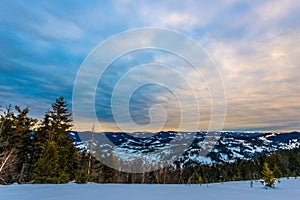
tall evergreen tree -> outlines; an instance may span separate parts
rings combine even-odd
[[[48,112],[46,112],[42,125],[40,129],[36,135],[36,143],[38,147],[39,157],[34,172],[34,179],[36,183],[65,183],[74,180],[76,172],[76,166],[78,163],[78,156],[75,148],[71,139],[67,135],[72,125],[71,113],[67,107],[67,103],[63,97],[59,97]],[[46,165],[52,166],[51,168],[43,167]],[[47,159],[52,156],[55,160]],[[49,170],[54,170],[50,174]]]
[[[67,182],[68,180],[64,181],[63,178],[60,177],[62,173],[59,166],[59,148],[56,142],[54,141],[48,141],[42,146],[43,152],[43,153],[40,158],[39,157],[38,163],[34,171],[35,183],[56,183]]]
[[[52,103],[51,109],[46,112],[42,123],[41,126],[38,136],[41,136],[44,140],[44,141],[48,140],[52,140],[55,141],[65,137],[70,130],[71,126],[72,128],[72,123],[71,114],[68,108],[67,109],[68,104],[67,103],[64,99],[64,97],[59,97],[53,105]]]
[[[9,167],[15,169],[11,177],[9,182],[15,181],[20,182],[25,182],[31,180],[31,172],[33,149],[33,142],[32,137],[30,134],[37,121],[35,119],[28,117],[29,110],[28,108],[22,109],[18,106],[15,106],[15,110],[17,114],[13,112],[10,106],[4,111],[4,115],[1,115],[0,124],[0,144],[1,142],[0,150],[0,154],[6,155],[8,159],[4,159],[3,166],[1,170],[5,169],[4,167],[9,165],[9,161],[13,160],[14,164]],[[6,172],[6,174],[10,174],[12,172],[10,169],[10,172]]]

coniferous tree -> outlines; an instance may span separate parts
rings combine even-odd
[[[11,106],[10,106],[5,110],[0,110],[1,111],[0,116],[0,184],[9,184],[13,178],[12,178],[16,171],[16,163],[18,162],[17,158],[16,149],[9,142],[10,138],[9,134],[11,130],[12,126],[12,118],[13,114],[11,111]]]
[[[78,163],[78,158],[77,151],[74,146],[71,139],[67,135],[67,134],[72,126],[71,114],[67,107],[67,104],[63,97],[59,97],[48,112],[46,113],[40,129],[36,135],[36,140],[37,148],[39,152],[39,156],[34,172],[34,176],[35,182],[40,183],[66,183],[70,181],[75,179],[76,172]],[[42,166],[47,164],[52,165],[53,173],[49,173],[48,178],[46,175],[49,169]],[[51,160],[46,158],[53,156],[53,157],[57,158],[57,164],[53,164]]]
[[[19,109],[21,108],[17,106],[15,108],[18,113],[17,115],[13,117],[14,137],[14,142],[16,146],[16,148],[18,152],[18,157],[20,162],[18,166],[17,165],[18,169],[17,182],[27,182],[31,180],[32,178],[31,176],[32,170],[34,151],[34,144],[33,137],[31,133],[37,121],[38,120],[28,117],[29,109],[27,108],[23,109]]]
[[[5,172],[6,178],[11,179],[7,182],[25,182],[31,179],[32,153],[33,155],[33,142],[32,137],[30,133],[36,123],[35,119],[28,117],[29,110],[28,108],[22,109],[18,106],[15,106],[15,111],[17,111],[16,115],[12,110],[10,105],[5,112],[4,110],[0,120],[0,156],[1,164],[0,171],[5,171],[5,168],[9,168],[9,170]]]
[[[61,180],[64,178],[61,178],[61,173],[62,173],[59,166],[59,148],[56,142],[54,141],[47,141],[41,148],[43,149],[43,153],[39,159],[33,175],[35,179],[35,183],[57,183],[66,182],[69,180]]]
[[[273,169],[274,177],[278,179],[282,177],[282,173],[278,167],[278,166],[279,165],[275,164]]]
[[[11,106],[10,106],[5,110],[0,110],[1,111],[0,120],[0,184],[7,184],[9,183],[9,179],[12,179],[12,175],[13,175],[15,171],[15,167],[13,167],[17,161],[16,160],[16,150],[9,145],[8,139],[8,129],[11,128],[12,119]]]
[[[274,176],[273,171],[271,171],[267,162],[264,162],[263,165],[263,169],[261,173],[262,173],[262,183],[267,187],[273,187],[275,186],[275,182],[276,180]]]
[[[283,175],[279,168],[277,164],[275,164],[273,169],[274,177],[276,178],[278,183],[282,182],[281,181],[280,179],[282,176]]]

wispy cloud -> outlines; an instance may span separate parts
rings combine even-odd
[[[299,129],[300,95],[299,84],[300,63],[299,59],[300,25],[300,3],[292,0],[266,1],[240,1],[234,0],[214,1],[126,1],[128,0],[82,2],[78,1],[25,1],[3,1],[0,5],[0,105],[4,106],[11,103],[30,107],[34,116],[41,117],[55,98],[63,94],[71,104],[73,84],[77,71],[84,59],[93,48],[108,37],[128,29],[153,26],[173,29],[183,33],[201,43],[219,67],[225,86],[227,97],[227,116],[225,125],[226,129],[284,130]],[[201,77],[181,58],[161,51],[131,53],[121,58],[111,65],[104,78],[100,80],[95,103],[98,117],[107,129],[112,129],[114,120],[111,109],[112,92],[117,81],[127,72],[136,66],[147,63],[154,63],[171,66],[186,78],[196,91],[201,102],[200,106],[202,127],[206,127],[210,119],[210,94],[205,81],[213,82],[209,76]],[[130,102],[130,108],[134,121],[141,125],[149,123],[150,118],[149,109],[156,104],[162,104],[166,109],[168,129],[178,125],[178,102],[170,90],[149,84],[135,91]],[[191,89],[182,83],[177,83],[175,92],[186,97],[187,108],[192,111],[195,107],[192,100]],[[166,71],[157,72],[156,68],[149,68],[144,75],[153,75],[160,73],[172,82],[176,82],[176,76],[169,77]],[[144,40],[162,41],[169,38],[157,38],[152,34]],[[132,83],[137,79],[146,76],[137,75],[132,77]],[[84,123],[89,122],[89,116],[81,116]],[[84,124],[77,129],[91,128]],[[123,45],[132,45],[127,41],[123,41]],[[193,115],[188,116],[193,122]]]

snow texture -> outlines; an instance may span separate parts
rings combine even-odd
[[[300,179],[291,178],[289,179],[282,179],[281,183],[274,189],[265,189],[259,181],[255,181],[252,188],[250,185],[250,181],[221,183],[196,185],[159,185],[125,184],[95,184],[91,183],[83,185],[75,184],[71,183],[62,185],[34,185],[30,184],[24,185],[20,185],[0,186],[0,199],[3,200],[72,200],[82,200],[86,199],[93,200],[99,199],[104,200],[164,200],[184,200],[188,199],[195,200],[212,200],[216,199],[229,200],[268,200],[299,199],[300,193]]]
[[[193,133],[183,132],[161,132],[154,134],[146,133],[127,134],[122,132],[107,132],[105,133],[94,133],[93,153],[97,159],[100,154],[102,158],[110,155],[110,151],[124,163],[132,163],[132,161],[139,159],[143,156],[145,163],[152,163],[156,160],[170,160],[169,164],[173,165],[175,160],[179,162],[182,166],[191,166],[201,164],[209,164],[216,163],[221,164],[227,162],[234,162],[238,160],[251,160],[263,154],[268,155],[280,150],[291,149],[300,147],[300,132],[280,133],[238,132],[219,132],[219,134],[216,144],[204,139],[209,136],[204,132],[197,132]],[[80,133],[76,133],[76,137],[71,137],[74,141],[74,145],[80,149],[89,151],[91,142],[91,132],[84,132]],[[183,154],[177,155],[174,151],[178,144],[170,142],[176,137],[185,140],[193,135],[192,145],[188,145]],[[211,152],[205,156],[201,155],[201,148]],[[146,134],[150,134],[150,137],[139,137],[140,135],[144,136]],[[108,138],[110,142],[107,143]],[[160,152],[159,154],[154,152]]]

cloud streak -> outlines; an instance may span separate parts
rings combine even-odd
[[[199,42],[206,50],[218,66],[225,85],[227,97],[227,116],[224,128],[231,130],[300,130],[300,87],[300,63],[299,59],[300,51],[299,43],[300,39],[300,3],[292,0],[266,1],[261,2],[228,0],[224,1],[164,1],[129,1],[125,0],[107,1],[92,1],[85,3],[78,1],[44,1],[40,2],[32,1],[21,2],[3,0],[0,11],[0,105],[16,104],[30,107],[32,116],[41,117],[55,98],[61,95],[65,96],[71,107],[73,85],[77,71],[87,55],[96,45],[113,35],[131,28],[154,27],[170,28],[183,33]],[[98,118],[107,130],[113,129],[114,120],[111,109],[111,99],[114,86],[123,75],[134,67],[146,63],[166,64],[179,71],[190,82],[200,99],[201,127],[206,127],[209,122],[211,101],[209,91],[204,79],[213,82],[210,77],[200,77],[183,59],[162,51],[149,51],[132,53],[124,56],[112,64],[99,83],[95,103]],[[168,129],[175,127],[178,122],[178,105],[173,95],[165,88],[147,85],[134,93],[130,102],[132,118],[139,124],[148,124],[150,119],[149,110],[155,103],[165,106],[168,119]],[[187,102],[191,102],[191,90],[179,84],[175,91],[186,97]],[[90,116],[81,116],[84,122],[82,127],[75,127],[80,130],[89,129]],[[150,36],[147,38],[158,42],[169,39]],[[192,111],[196,106],[191,103],[186,106]],[[146,74],[162,73],[149,69]],[[165,77],[175,82],[172,77]],[[125,41],[123,45],[131,45]],[[174,41],[175,47],[179,43]],[[142,78],[137,76],[131,78]]]

